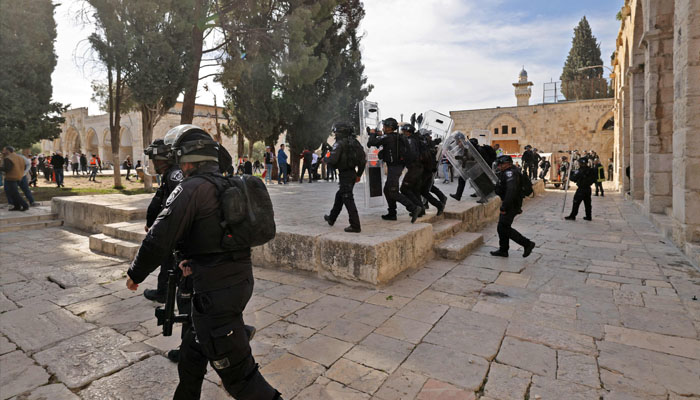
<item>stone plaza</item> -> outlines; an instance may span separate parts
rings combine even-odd
[[[562,190],[549,190],[526,202],[523,214],[516,219],[515,227],[538,244],[530,258],[522,259],[520,248],[512,248],[510,259],[494,258],[487,254],[498,245],[494,222],[487,222],[472,234],[481,235],[483,242],[471,247],[469,255],[460,260],[445,258],[435,252],[422,264],[403,271],[388,282],[378,285],[317,274],[295,268],[254,265],[255,291],[243,318],[259,330],[251,344],[264,375],[289,399],[637,399],[700,399],[700,272],[634,205],[615,192],[595,198],[593,222],[561,220]],[[170,399],[177,383],[177,367],[163,356],[179,344],[179,327],[170,338],[163,337],[152,312],[156,304],[142,297],[143,288],[155,287],[155,272],[133,293],[124,284],[128,260],[91,251],[90,232],[68,226],[0,233],[2,274],[0,284],[0,399]],[[296,222],[325,235],[338,235],[344,225],[329,228],[321,219],[326,200],[312,208],[295,196],[333,190],[334,184],[271,186],[276,213],[296,215]],[[210,369],[203,390],[203,399],[229,398]],[[385,230],[408,226],[405,213],[395,222],[380,222],[370,213],[363,213],[364,230],[384,223]],[[471,199],[448,203],[448,208],[477,206]],[[32,211],[34,219],[51,213],[47,204]],[[430,219],[415,223],[414,229],[430,229]]]

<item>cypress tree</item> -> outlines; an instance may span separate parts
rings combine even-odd
[[[568,55],[560,78],[562,82],[562,92],[567,100],[578,100],[608,97],[607,82],[603,76],[603,67],[581,69],[588,67],[603,65],[600,46],[595,37],[585,16],[584,16],[574,30],[571,48]]]

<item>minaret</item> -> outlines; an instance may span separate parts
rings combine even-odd
[[[531,91],[530,86],[533,86],[533,83],[528,81],[528,77],[527,73],[523,66],[523,68],[519,74],[519,81],[516,83],[512,83],[515,88],[515,95],[517,99],[517,106],[529,106],[529,99],[531,95]]]

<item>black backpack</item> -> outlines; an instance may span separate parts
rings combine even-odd
[[[222,215],[221,227],[225,230],[221,243],[222,248],[234,251],[262,245],[273,239],[276,234],[273,205],[266,187],[262,180],[257,177],[248,175],[236,176],[218,177],[211,175],[199,175],[215,185],[219,192],[219,198]]]
[[[366,154],[363,147],[355,137],[354,137],[344,139],[344,148],[342,153],[339,167],[343,169],[349,169],[361,167],[366,163]]]
[[[528,175],[520,171],[520,194],[522,198],[528,197],[530,196],[534,197],[534,192],[532,183]]]

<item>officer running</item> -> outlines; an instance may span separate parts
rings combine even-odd
[[[185,176],[184,180],[170,195],[143,242],[128,272],[127,287],[133,291],[161,263],[164,254],[175,248],[185,257],[179,266],[185,276],[192,276],[194,293],[192,297],[192,328],[186,333],[181,346],[178,370],[180,381],[174,395],[174,399],[199,399],[208,362],[214,367],[228,393],[237,399],[274,400],[282,397],[263,377],[252,355],[243,321],[242,313],[252,295],[253,278],[250,248],[236,251],[225,250],[221,246],[221,240],[224,235],[221,220],[220,203],[216,185],[208,179],[223,180],[218,164],[219,146],[205,131],[195,125],[181,125],[169,130],[164,143],[172,145],[172,150]]]
[[[442,214],[447,202],[447,197],[438,187],[434,185],[434,179],[438,163],[437,159],[438,147],[441,141],[440,139],[432,140],[432,131],[424,128],[420,128],[419,132],[425,151],[421,153],[421,161],[423,164],[423,171],[420,184],[421,194],[430,204],[436,207],[438,216]],[[437,196],[437,200],[433,195]]]
[[[405,196],[399,192],[399,180],[404,168],[404,161],[401,159],[400,148],[405,146],[401,143],[402,139],[397,132],[398,126],[398,122],[393,118],[387,118],[383,123],[383,132],[370,131],[367,146],[382,147],[380,153],[380,157],[387,165],[388,171],[384,188],[384,194],[388,204],[388,213],[381,218],[385,220],[397,220],[396,202],[400,202],[410,212],[411,220],[413,224],[424,211],[422,206],[413,202]]]
[[[153,163],[156,173],[162,175],[162,182],[147,209],[147,216],[145,230],[147,232],[155,221],[158,215],[165,207],[165,203],[170,195],[180,183],[183,179],[183,174],[179,167],[174,161],[172,154],[170,145],[166,145],[162,139],[157,139],[145,149],[144,153]],[[161,303],[165,303],[167,291],[168,269],[173,268],[175,263],[172,252],[168,252],[166,257],[161,264],[157,282],[157,289],[148,289],[144,290],[144,298]]]
[[[509,243],[511,239],[524,248],[523,257],[528,257],[532,252],[535,247],[535,243],[527,238],[511,227],[515,217],[522,212],[522,197],[520,191],[520,181],[521,175],[513,165],[512,158],[506,154],[498,157],[496,161],[498,170],[499,183],[496,187],[496,193],[502,200],[497,230],[499,237],[499,250],[490,252],[491,256],[508,257]]]
[[[421,147],[420,139],[416,132],[415,127],[410,124],[405,124],[401,126],[400,131],[403,136],[404,143],[406,144],[403,159],[407,170],[400,187],[400,192],[413,203],[423,205],[421,198],[421,183],[423,171],[423,165],[420,159]],[[418,217],[426,213],[424,208]]]
[[[366,156],[362,147],[355,137],[355,133],[352,125],[346,122],[339,122],[334,124],[332,130],[335,135],[336,140],[326,161],[331,169],[339,169],[339,188],[336,194],[333,207],[328,215],[323,216],[329,225],[333,226],[344,205],[348,213],[350,225],[345,228],[345,232],[358,233],[362,231],[358,212],[354,201],[353,190],[355,183],[359,182],[365,168]]]
[[[579,168],[569,179],[577,184],[577,189],[574,195],[572,209],[570,215],[565,217],[566,220],[575,220],[581,203],[583,201],[586,215],[583,220],[592,221],[591,189],[591,185],[597,180],[596,173],[593,169],[588,166],[588,159],[584,157],[578,159]]]

